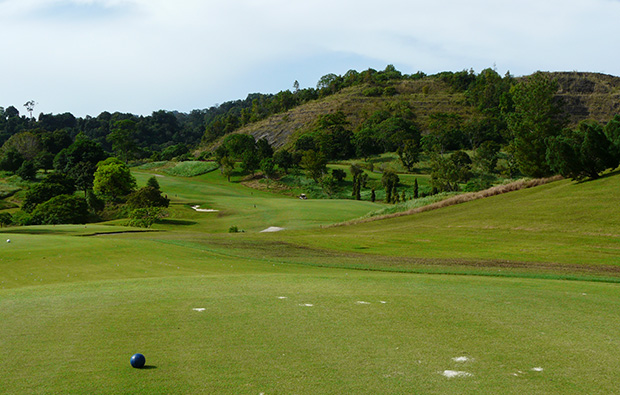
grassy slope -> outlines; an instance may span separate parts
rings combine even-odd
[[[534,279],[372,272],[311,267],[321,265],[342,266],[408,264],[407,257],[426,256],[443,262],[455,257],[477,259],[512,253],[517,261],[576,263],[581,265],[614,264],[618,237],[618,175],[582,185],[565,181],[416,216],[347,227],[317,230],[317,224],[352,218],[355,212],[343,212],[342,202],[324,201],[325,207],[306,206],[311,202],[274,196],[222,181],[216,172],[190,180],[173,177],[159,178],[162,188],[174,199],[173,218],[158,227],[169,231],[82,237],[78,235],[123,229],[98,225],[32,228],[34,234],[5,234],[12,242],[0,244],[0,382],[7,393],[248,393],[516,393],[611,393],[616,390],[615,373],[620,365],[618,334],[620,315],[617,284]],[[300,229],[271,234],[255,233],[266,225],[279,225],[277,218]],[[128,359],[135,352],[145,353],[149,370],[130,369]],[[186,206],[195,203],[224,210],[222,215],[195,212]],[[444,370],[467,371],[472,377],[449,379],[441,375]],[[243,234],[223,234],[231,221],[250,232]],[[452,360],[465,355],[472,360],[461,364]],[[370,208],[347,202],[356,212]],[[461,265],[461,271],[475,273],[477,269]],[[328,209],[332,218],[315,218]],[[141,184],[150,175],[138,173]],[[547,253],[536,251],[547,243]]]
[[[568,180],[446,208],[442,210],[348,227],[339,227],[311,233],[288,234],[285,241],[307,246],[372,255],[429,259],[435,264],[443,262],[450,265],[462,263],[495,267],[492,271],[519,269],[520,263],[529,262],[527,270],[540,266],[559,273],[574,274],[568,267],[574,264],[576,271],[593,272],[603,276],[618,276],[618,239],[620,235],[620,196],[617,192],[618,174],[590,182],[579,184]],[[397,265],[398,269],[416,268],[405,262]],[[382,267],[380,261],[370,267]],[[391,260],[388,265],[392,267],[396,264]]]

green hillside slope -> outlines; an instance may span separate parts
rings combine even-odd
[[[288,235],[285,240],[300,246],[349,254],[350,260],[341,259],[339,263],[364,268],[413,271],[477,272],[486,274],[547,273],[563,276],[582,275],[620,278],[620,174],[617,172],[595,181],[580,183],[567,180],[436,210],[402,217],[327,229],[317,232],[306,232]]]

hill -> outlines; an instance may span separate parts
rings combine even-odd
[[[303,104],[286,112],[270,116],[266,119],[239,128],[236,132],[250,134],[257,139],[265,138],[276,148],[292,145],[295,137],[311,130],[319,116],[340,111],[347,116],[351,129],[355,130],[375,111],[405,105],[412,110],[422,131],[427,131],[430,115],[441,113],[454,113],[466,120],[481,114],[467,102],[465,92],[456,88],[439,75],[413,80],[403,80],[389,81],[381,85],[384,91],[390,91],[388,95],[368,95],[373,85],[366,84],[345,88],[335,94]],[[608,121],[620,111],[620,77],[597,73],[575,72],[553,72],[548,74],[558,82],[559,90],[557,96],[565,102],[565,109],[570,121],[570,126],[576,126],[581,120],[590,119],[603,123]]]

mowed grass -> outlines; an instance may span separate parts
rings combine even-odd
[[[595,181],[580,183],[567,180],[423,213],[350,226],[343,226],[312,232],[289,233],[278,237],[281,241],[307,247],[341,252],[362,253],[368,256],[421,258],[458,266],[459,262],[485,266],[496,266],[489,273],[500,274],[513,271],[510,267],[525,266],[525,272],[535,271],[541,266],[569,277],[577,272],[587,271],[604,276],[618,277],[620,262],[620,177],[616,174]]]
[[[4,318],[0,323],[2,353],[0,367],[4,391],[11,393],[233,393],[237,394],[282,393],[612,393],[617,386],[613,379],[620,364],[617,333],[620,310],[617,285],[555,281],[375,273],[318,269],[281,272],[262,263],[263,272],[236,272],[151,278],[81,282],[2,290],[0,304]],[[137,371],[129,366],[129,357],[137,351],[147,356],[147,369]],[[470,377],[448,378],[443,375],[446,370],[467,372]],[[458,357],[467,357],[469,362],[455,362]]]
[[[150,232],[117,233],[135,229],[110,225],[48,226],[3,229],[0,249],[0,393],[226,393],[235,394],[306,393],[418,393],[431,394],[614,393],[620,361],[620,284],[613,283],[618,262],[618,175],[582,185],[566,181],[421,214],[351,226],[320,229],[324,225],[359,217],[382,205],[350,201],[303,201],[248,189],[214,172],[188,180],[169,176],[157,178],[173,202],[170,215]],[[147,369],[131,369],[128,359],[138,351],[146,355]],[[194,205],[221,210],[217,213],[199,213],[190,208]],[[560,280],[564,277],[610,279],[606,282]],[[283,233],[258,233],[269,226],[285,226]],[[227,234],[229,225],[237,225],[247,233]],[[142,186],[152,173],[135,172]],[[446,378],[448,371],[463,372],[461,377]],[[414,272],[453,273],[449,276]]]
[[[303,200],[248,188],[236,182],[228,182],[224,176],[215,171],[189,180],[181,178],[166,176],[157,178],[163,192],[173,200],[170,209],[172,221],[164,222],[163,228],[168,229],[166,225],[197,225],[190,231],[205,233],[216,233],[227,232],[231,226],[236,226],[241,230],[249,232],[259,232],[272,226],[292,229],[315,228],[319,226],[359,217],[382,206],[376,203],[347,200],[323,200],[317,199]],[[144,184],[153,174],[145,172],[135,171],[139,186]],[[214,213],[196,212],[191,207],[196,205],[201,208],[219,210]],[[187,226],[183,226],[182,231],[190,230]],[[176,223],[174,219],[182,219]],[[161,228],[155,225],[155,229]]]

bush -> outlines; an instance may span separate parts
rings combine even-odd
[[[366,89],[361,93],[365,96],[368,97],[376,97],[381,96],[384,92],[384,90],[380,87],[374,87]]]
[[[230,233],[237,233],[239,232],[239,228],[236,226],[231,226],[228,231]]]
[[[128,226],[136,227],[149,228],[159,219],[163,216],[164,212],[161,207],[150,207],[146,208],[140,208],[130,211],[130,221],[128,222]]]
[[[73,195],[59,195],[37,206],[32,215],[33,222],[37,224],[79,224],[87,222],[88,214],[88,210],[86,200],[81,197]]]
[[[4,213],[0,213],[0,227],[7,226],[13,224],[13,219],[11,214],[6,212],[2,212]]]
[[[24,180],[28,181],[32,181],[36,180],[37,170],[33,162],[31,161],[25,160],[16,172],[16,174]]]

